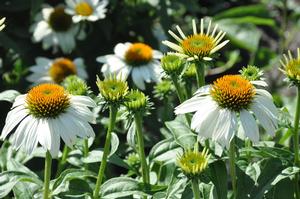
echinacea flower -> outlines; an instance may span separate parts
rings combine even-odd
[[[101,70],[105,76],[112,74],[116,74],[126,79],[131,74],[132,79],[136,86],[140,89],[145,90],[145,82],[149,83],[152,82],[158,82],[161,78],[162,69],[159,61],[157,60],[162,57],[162,53],[156,50],[154,50],[149,46],[143,43],[128,43],[120,43],[115,46],[114,51],[115,54],[102,56],[98,57],[97,61],[104,64]]]
[[[79,22],[83,20],[92,21],[97,21],[97,20],[105,18],[105,14],[107,10],[106,7],[108,3],[108,1],[104,0],[66,0],[67,8],[66,7],[66,12],[71,15],[72,15],[73,22],[75,23]]]
[[[288,80],[293,84],[299,86],[300,84],[300,50],[298,47],[297,49],[297,56],[295,59],[292,55],[291,51],[288,51],[288,56],[284,54],[283,53],[284,59],[285,60],[280,60],[280,62],[283,67],[283,69],[279,69],[287,76],[287,80]]]
[[[185,151],[178,159],[177,162],[182,171],[186,176],[190,178],[194,178],[199,177],[200,174],[206,169],[208,165],[208,161],[210,157],[210,154],[208,154],[208,150],[206,149],[205,149],[201,152],[200,152],[196,150],[193,151],[189,149],[190,150]]]
[[[274,136],[277,125],[277,109],[273,103],[271,94],[263,89],[256,88],[253,84],[255,83],[248,80],[239,75],[226,75],[220,78],[219,78],[210,86],[201,87],[194,95],[192,98],[184,102],[174,109],[176,114],[183,114],[191,112],[196,112],[193,117],[191,123],[191,128],[200,134],[198,136],[205,138],[211,138],[215,141],[228,148],[231,140],[237,130],[239,118],[244,135],[255,143],[259,142],[259,132],[256,118],[269,135]]]
[[[0,19],[0,31],[4,29],[5,25],[4,23],[5,19],[5,17],[4,17]]]
[[[53,47],[55,53],[58,49],[59,46],[63,53],[71,53],[74,48],[75,48],[76,44],[76,39],[82,39],[86,36],[82,28],[81,30],[79,24],[73,24],[72,20],[72,16],[66,13],[63,6],[59,6],[55,8],[48,6],[43,8],[41,12],[36,15],[35,19],[35,23],[30,27],[30,31],[33,32],[33,42],[42,42],[43,49],[47,50],[51,47]]]
[[[36,59],[36,65],[30,66],[29,71],[33,72],[26,79],[34,84],[44,83],[47,82],[58,83],[58,84],[62,82],[67,76],[72,75],[76,75],[81,78],[86,80],[88,76],[85,70],[85,66],[82,58],[77,58],[73,60],[73,61],[67,58],[62,58],[64,57],[54,59],[50,59],[43,57],[39,57],[37,58]]]
[[[197,28],[195,20],[192,20],[193,34],[186,36],[178,25],[176,26],[179,36],[170,30],[167,32],[178,42],[174,43],[166,40],[161,42],[170,48],[175,51],[175,54],[190,61],[195,60],[206,60],[208,61],[212,59],[210,56],[219,50],[227,44],[230,40],[226,40],[220,43],[225,36],[226,32],[221,31],[217,32],[218,25],[215,25],[214,28],[211,28],[211,20],[210,20],[206,31],[205,33],[204,26],[204,21],[205,20],[201,19],[200,30],[197,30]]]
[[[44,149],[49,151],[52,157],[56,157],[58,155],[60,144],[60,137],[64,141],[67,146],[72,147],[78,137],[83,138],[93,137],[94,133],[92,128],[89,123],[94,123],[95,117],[88,107],[95,107],[96,105],[94,101],[90,98],[85,96],[74,96],[67,93],[62,86],[54,84],[42,84],[32,88],[27,94],[20,95],[16,98],[11,111],[8,113],[0,139],[5,139],[12,130],[17,126],[12,138],[12,145],[16,150],[21,149],[30,154],[32,153],[39,143]]]

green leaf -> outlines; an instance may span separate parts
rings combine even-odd
[[[181,116],[177,116],[174,121],[165,122],[166,127],[168,128],[173,135],[174,138],[177,143],[184,148],[193,148],[196,141],[197,136],[192,132],[189,126],[186,121],[185,117]]]
[[[7,90],[0,93],[0,100],[7,101],[13,103],[15,99],[19,94],[20,96],[20,93],[18,91],[14,90]]]
[[[256,26],[250,23],[240,23],[238,22],[234,19],[223,19],[216,21],[222,31],[225,31],[227,36],[230,40],[230,42],[240,47],[250,51],[250,52],[254,52],[257,50],[261,34],[257,28],[256,27]]]
[[[125,177],[116,177],[118,178],[114,178],[110,179],[104,183],[103,184],[101,187],[100,191],[101,195],[101,198],[105,199],[109,199],[121,197],[130,196],[134,194],[142,196],[146,196],[148,194],[145,194],[139,182],[131,178]]]
[[[257,183],[258,177],[259,177],[261,172],[260,169],[259,164],[255,162],[256,163],[250,164],[248,165],[246,169],[245,173],[250,176],[250,177],[255,183],[256,185]]]
[[[166,164],[177,161],[176,160],[179,153],[180,155],[183,151],[181,147],[175,142],[173,138],[168,138],[170,139],[166,139],[159,142],[153,146],[149,154],[149,159],[151,160],[163,162]]]
[[[212,183],[204,184],[206,183],[200,183],[199,185],[200,193],[202,193],[203,199],[213,199],[218,198],[216,192],[214,184]]]
[[[298,167],[289,167],[283,170],[282,171],[272,182],[271,185],[275,185],[282,180],[288,178],[292,180],[294,178],[295,174],[299,173],[300,172],[300,168]]]
[[[117,150],[119,145],[119,141],[118,136],[114,133],[112,133],[111,142],[111,149],[109,155],[110,156],[112,156]]]
[[[128,130],[127,135],[127,142],[129,145],[131,147],[136,150],[136,142],[135,135],[136,131],[135,122],[133,122]]]
[[[217,195],[218,197],[216,198],[221,199],[226,199],[227,197],[227,170],[224,161],[218,160],[220,161],[216,161],[210,164],[209,165],[211,180],[215,186]]]
[[[70,182],[71,181],[76,179],[85,180],[89,178],[95,178],[96,174],[92,172],[84,170],[76,169],[68,169],[64,171],[63,171],[59,177],[58,178],[51,181],[52,188],[52,192],[51,192],[53,196],[58,194],[62,192],[65,192],[69,190]]]

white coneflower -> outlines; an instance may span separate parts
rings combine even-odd
[[[45,82],[60,83],[68,76],[71,75],[76,75],[81,78],[86,80],[88,76],[86,70],[85,72],[85,67],[84,62],[82,58],[77,58],[73,60],[73,61],[67,58],[62,58],[64,57],[54,59],[50,59],[43,57],[40,57],[36,58],[36,65],[30,66],[29,71],[33,72],[26,79],[34,84],[45,83]]]
[[[5,18],[1,18],[0,21],[0,31],[4,29],[5,25],[4,22],[6,18],[4,17]]]
[[[108,1],[104,0],[66,0],[67,8],[66,7],[66,12],[71,15],[72,15],[73,22],[75,23],[79,22],[83,20],[92,21],[97,21],[97,20],[105,18],[105,14],[107,10],[106,7],[108,3]]]
[[[156,50],[154,50],[149,46],[143,43],[128,43],[120,43],[115,46],[114,51],[115,54],[102,56],[98,57],[97,61],[104,64],[101,70],[105,76],[112,74],[122,75],[121,76],[126,79],[130,73],[133,81],[137,87],[143,90],[145,89],[145,82],[149,83],[152,82],[158,82],[161,78],[162,69],[159,61],[157,60],[162,57],[162,53]]]
[[[191,128],[198,132],[200,137],[209,138],[220,143],[223,146],[229,147],[229,143],[233,137],[238,125],[238,118],[239,118],[244,134],[256,144],[259,140],[259,132],[257,123],[255,119],[256,118],[269,135],[273,136],[277,127],[277,110],[272,100],[270,93],[263,89],[259,89],[254,87],[253,83],[239,75],[226,75],[216,80],[211,86],[206,86],[199,89],[192,98],[186,101],[174,109],[176,114],[182,114],[192,112],[196,112],[192,119]],[[254,114],[255,118],[253,117],[252,113]]]
[[[67,93],[62,86],[54,84],[42,84],[33,88],[26,94],[18,96],[15,101],[10,112],[8,113],[4,127],[0,138],[5,139],[10,132],[17,126],[12,138],[12,144],[15,149],[22,149],[29,154],[31,154],[37,146],[39,142],[44,149],[49,151],[52,157],[56,157],[58,155],[60,144],[60,137],[64,141],[67,146],[72,147],[78,137],[85,138],[94,136],[93,130],[89,123],[94,123],[95,119],[93,114],[88,107],[95,107],[96,105],[94,101],[90,98],[85,96],[74,96]]]
[[[74,48],[75,48],[76,44],[76,39],[79,38],[83,39],[85,37],[85,33],[80,28],[79,24],[73,24],[71,15],[66,13],[63,6],[59,6],[55,8],[48,6],[43,8],[41,12],[36,15],[35,19],[35,23],[31,26],[30,31],[33,32],[33,41],[38,42],[42,41],[42,45],[44,49],[48,49],[52,46],[56,52],[59,46],[64,53],[71,53]]]
[[[193,34],[186,36],[178,25],[176,26],[179,36],[170,30],[168,31],[171,36],[178,42],[174,43],[166,40],[162,42],[162,43],[170,48],[175,51],[178,56],[185,58],[189,61],[194,60],[212,60],[211,55],[219,50],[227,44],[230,40],[226,40],[220,43],[225,36],[226,32],[221,31],[217,32],[218,25],[215,25],[213,29],[210,20],[206,32],[204,29],[204,21],[205,20],[201,19],[200,30],[197,30],[197,28],[195,20],[192,20]]]
[[[283,69],[279,69],[287,76],[287,80],[288,80],[293,84],[297,85],[298,87],[300,84],[300,50],[298,47],[297,49],[297,56],[295,59],[292,55],[291,51],[289,49],[288,53],[288,57],[286,54],[283,54],[284,58],[284,60],[280,60],[280,62],[283,67]]]

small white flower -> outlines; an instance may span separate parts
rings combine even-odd
[[[12,138],[12,145],[16,150],[20,149],[29,154],[31,154],[37,146],[39,142],[44,149],[49,151],[52,157],[57,157],[60,146],[60,137],[64,141],[67,146],[72,147],[78,137],[83,138],[94,137],[95,135],[93,130],[89,123],[94,123],[95,119],[93,114],[88,107],[95,107],[96,105],[94,101],[90,98],[85,96],[74,96],[67,93],[62,86],[54,84],[42,84],[33,88],[26,94],[18,96],[13,104],[12,109],[8,114],[5,123],[0,139],[5,139],[12,130],[16,128]]]
[[[77,58],[73,60],[73,61],[67,58],[62,58],[50,59],[43,57],[39,57],[37,58],[36,59],[36,65],[31,66],[29,69],[32,73],[27,78],[28,81],[33,83],[33,85],[37,85],[36,84],[49,82],[56,83],[61,83],[67,76],[72,75],[76,75],[81,78],[86,80],[88,76],[85,70],[85,67],[84,62],[82,58]]]
[[[198,136],[205,138],[210,138],[224,146],[228,147],[231,140],[238,129],[238,121],[240,121],[244,135],[255,143],[259,142],[259,132],[256,118],[269,135],[274,136],[277,126],[277,110],[272,101],[272,97],[270,93],[263,89],[259,89],[254,87],[253,83],[238,75],[226,75],[216,80],[212,86],[206,86],[199,89],[192,98],[184,102],[174,109],[176,114],[182,114],[192,112],[196,112],[193,117],[191,123],[191,128],[200,134]]]
[[[102,56],[98,57],[97,61],[104,64],[101,70],[105,76],[112,74],[117,74],[117,76],[127,79],[130,73],[132,78],[132,79],[137,87],[143,90],[145,89],[145,83],[156,82],[160,81],[162,73],[162,69],[159,60],[162,56],[162,53],[156,50],[154,50],[149,46],[143,43],[120,43],[115,46],[114,51],[115,54]]]
[[[97,21],[97,20],[105,18],[105,14],[107,10],[106,7],[108,3],[106,0],[66,0],[67,8],[66,7],[66,12],[71,15],[74,23],[77,23],[83,20],[92,21]]]
[[[0,19],[0,31],[4,29],[5,25],[4,22],[6,18],[4,17]]]
[[[204,21],[205,20],[201,19],[200,30],[197,30],[196,21],[192,19],[193,33],[194,34],[186,36],[178,25],[176,26],[179,36],[170,30],[168,31],[171,36],[178,42],[174,43],[166,40],[161,42],[170,48],[175,51],[177,55],[190,61],[195,60],[206,60],[208,61],[213,59],[210,56],[219,50],[227,44],[230,40],[226,40],[220,43],[225,36],[226,32],[221,31],[217,32],[218,25],[215,25],[213,29],[211,26],[211,22],[210,20],[206,31],[205,33],[204,26]]]
[[[71,15],[64,12],[64,7],[60,6],[54,8],[48,6],[43,8],[41,12],[36,15],[35,19],[35,23],[30,27],[30,31],[33,32],[33,38],[32,38],[34,42],[42,42],[43,49],[47,50],[51,47],[53,47],[55,53],[59,47],[63,53],[71,53],[74,48],[75,48],[76,44],[76,39],[82,39],[86,36],[82,28],[81,30],[79,24],[73,24]]]

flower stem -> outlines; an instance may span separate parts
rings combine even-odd
[[[138,145],[139,154],[141,161],[142,171],[142,175],[143,181],[145,184],[149,184],[149,171],[145,155],[144,146],[144,141],[142,131],[142,118],[140,114],[141,113],[136,113],[134,117],[135,121],[137,137]]]
[[[89,152],[88,139],[84,139],[84,143],[82,144],[84,144],[83,149],[83,157],[87,158],[85,157],[87,157]],[[88,164],[86,163],[85,162],[84,167],[87,171],[88,169]]]
[[[200,199],[200,192],[199,188],[198,179],[197,178],[193,178],[191,182],[192,183],[192,187],[194,198],[195,199]]]
[[[52,158],[50,153],[47,149],[45,160],[45,164],[44,177],[44,188],[43,199],[48,199],[49,197],[49,187],[51,174],[51,170]]]
[[[180,85],[178,81],[178,77],[176,77],[173,75],[172,74],[171,78],[175,87],[179,101],[180,101],[180,103],[184,102],[185,98],[184,95],[183,90]]]
[[[233,199],[235,199],[237,196],[236,178],[235,159],[235,143],[234,138],[233,138],[230,143],[229,154],[229,167],[232,183],[233,195]]]
[[[111,140],[111,135],[114,128],[115,123],[117,114],[117,108],[114,106],[112,105],[109,107],[110,111],[109,120],[109,124],[107,132],[106,137],[104,148],[103,155],[101,163],[98,174],[97,181],[95,186],[94,195],[93,199],[97,199],[99,198],[99,194],[100,188],[104,175],[105,167],[106,169],[107,160],[109,153],[110,146]]]
[[[295,118],[294,125],[294,134],[293,138],[294,152],[294,164],[297,166],[299,166],[299,131],[298,133],[299,128],[299,124],[300,108],[300,85],[298,88],[297,98],[297,102]],[[295,189],[296,199],[299,199],[300,197],[299,185],[298,183],[299,179],[299,175],[298,172],[295,176]]]
[[[58,164],[58,168],[56,173],[56,177],[58,177],[61,173],[64,168],[67,161],[67,159],[69,151],[69,147],[65,145],[63,151],[63,153],[61,159]]]
[[[205,64],[203,62],[199,61],[197,61],[196,68],[196,70],[197,84],[198,88],[199,88],[205,85]]]

